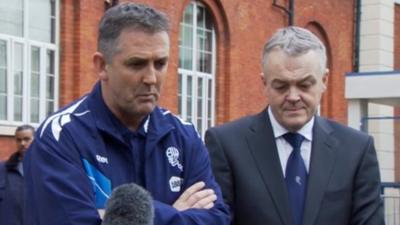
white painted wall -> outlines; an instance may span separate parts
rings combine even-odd
[[[393,70],[394,56],[394,2],[399,0],[363,0],[362,3],[360,52],[360,72],[377,71],[389,71]],[[394,132],[393,121],[387,120],[370,120],[368,124],[368,131],[374,138],[381,170],[382,181],[389,182],[394,182]],[[352,84],[352,96],[355,98],[377,98],[392,94],[396,95],[400,90],[395,83],[399,83],[400,77],[391,77],[384,81],[382,77],[375,77],[371,76],[362,78],[365,85],[361,86],[356,84],[358,81],[352,80],[355,84]],[[386,106],[368,103],[368,116],[393,116],[393,107]],[[349,115],[357,112],[349,112]]]

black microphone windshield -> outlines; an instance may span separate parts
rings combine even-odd
[[[137,185],[133,183],[129,183],[117,187],[113,191],[109,200],[107,201],[104,218],[102,224],[103,225],[153,225],[154,213],[153,203],[151,196],[148,191]]]

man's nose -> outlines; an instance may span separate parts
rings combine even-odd
[[[291,102],[296,102],[300,100],[301,99],[300,97],[300,93],[298,89],[294,87],[290,87],[292,88],[289,88],[289,91],[286,99]]]
[[[156,75],[157,72],[153,64],[150,64],[148,67],[148,68],[145,74],[144,73],[143,81],[144,83],[149,84],[155,84],[157,80]]]

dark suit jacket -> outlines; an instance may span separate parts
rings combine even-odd
[[[5,162],[0,162],[0,225],[23,225],[23,205],[24,197],[24,178],[20,173],[17,168],[18,164],[20,161],[20,153],[16,152]]]
[[[380,225],[384,224],[382,201],[380,197],[380,179],[378,163],[372,138],[366,134],[316,116],[313,131],[313,138],[311,158],[306,200],[303,219],[303,225]],[[210,153],[214,174],[222,189],[224,199],[231,208],[234,225],[291,225],[292,223],[287,191],[271,124],[266,109],[260,114],[243,118],[218,127],[209,129],[206,133],[205,141]]]

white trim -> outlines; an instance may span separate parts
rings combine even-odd
[[[0,39],[6,41],[7,53],[7,70],[7,114],[5,120],[0,120],[0,135],[13,135],[15,127],[25,123],[29,123],[36,126],[46,118],[46,95],[47,87],[46,83],[47,73],[46,69],[47,61],[47,51],[49,50],[54,51],[54,111],[58,108],[59,96],[59,88],[58,84],[59,80],[59,51],[58,47],[59,43],[60,21],[60,0],[55,0],[55,43],[38,41],[29,39],[29,23],[33,21],[29,21],[29,0],[23,0],[23,35],[22,37],[5,34],[0,34]],[[31,46],[39,47],[39,53],[40,72],[39,79],[39,121],[34,123],[30,122],[31,106]],[[22,59],[23,61],[22,67],[23,72],[22,85],[22,121],[15,121],[14,116],[14,84],[15,58],[15,44],[21,44],[23,51]],[[10,132],[11,127],[13,131]]]

